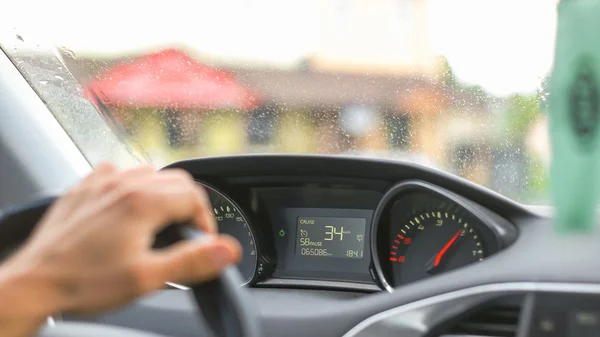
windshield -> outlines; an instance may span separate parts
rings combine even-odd
[[[24,1],[8,5],[11,15],[3,20],[0,45],[21,71],[93,165],[106,159],[128,166],[144,160],[160,166],[185,158],[252,153],[310,153],[376,157],[413,162],[453,173],[524,203],[546,203],[549,159],[544,85],[552,64],[557,6],[556,0],[246,0],[145,2],[105,0],[100,3]]]

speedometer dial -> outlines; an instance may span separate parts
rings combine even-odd
[[[244,284],[249,283],[254,277],[257,264],[257,250],[255,237],[251,227],[246,217],[238,206],[230,199],[223,194],[208,186],[203,185],[207,191],[213,208],[212,210],[217,222],[219,232],[230,235],[237,239],[240,243],[243,249],[242,258],[238,266],[241,274],[244,280]]]

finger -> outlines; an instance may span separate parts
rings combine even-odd
[[[119,171],[117,167],[113,164],[109,162],[104,162],[95,167],[93,172],[85,178],[79,186],[80,189],[85,189],[87,193],[92,190],[96,191],[95,190],[98,185],[102,184],[113,177],[117,175]]]
[[[155,231],[160,229],[169,224],[175,222],[193,222],[202,230],[209,233],[213,233],[217,230],[214,218],[210,214],[210,203],[206,195],[191,178],[188,172],[177,170],[162,171],[148,180],[140,180],[134,188],[140,191],[131,194],[132,197],[137,197],[141,200],[134,200],[132,204],[137,205],[138,212],[146,213],[152,219],[149,223]]]
[[[117,168],[110,162],[104,162],[100,164],[88,175],[80,182],[69,189],[62,198],[55,202],[46,214],[43,219],[47,216],[53,215],[62,217],[71,212],[75,209],[76,210],[83,204],[84,204],[89,196],[94,193],[94,186],[98,185],[101,181],[106,180],[106,178],[113,175],[117,172]],[[60,206],[68,203],[69,207],[60,207]]]
[[[119,170],[114,166],[100,169],[98,172],[94,172],[82,186],[86,188],[95,195],[105,196],[108,193],[125,185],[135,184],[139,179],[148,179],[151,175],[156,174],[156,169],[150,165],[141,165],[134,168],[126,170]]]
[[[101,176],[106,174],[115,172],[118,170],[116,166],[113,163],[109,162],[103,162],[94,167],[93,171],[82,181],[84,182],[89,181],[94,179],[98,176]]]
[[[92,173],[87,177],[90,177],[107,174],[116,172],[118,170],[117,168],[113,163],[109,162],[102,162],[95,167]]]
[[[162,283],[169,281],[185,284],[199,283],[215,278],[228,266],[239,262],[241,255],[241,248],[238,242],[233,238],[226,236],[220,236],[207,240],[183,241],[169,248],[160,251],[153,254],[148,263],[149,274],[157,282]]]
[[[99,165],[79,183],[73,186],[67,191],[66,196],[73,195],[75,200],[81,200],[81,197],[78,195],[87,190],[88,186],[93,185],[98,181],[107,176],[112,174],[118,170],[112,163],[108,162],[104,162]]]
[[[125,170],[120,173],[119,178],[123,180],[123,181],[127,181],[131,179],[142,179],[158,172],[155,167],[151,165],[147,164],[148,165],[143,165],[137,166],[131,169]]]
[[[197,215],[194,220],[194,224],[200,229],[205,231],[208,233],[217,233],[217,227],[216,220],[212,212],[212,204],[205,189],[201,185],[196,184],[195,189],[198,194],[198,202],[196,206],[197,208]]]

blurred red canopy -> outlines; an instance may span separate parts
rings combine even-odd
[[[112,107],[146,107],[180,109],[241,109],[248,110],[256,107],[259,103],[257,95],[248,88],[238,82],[230,72],[208,66],[197,61],[181,50],[170,49],[143,56],[117,65],[86,85],[86,94],[92,98],[101,100],[103,104]]]

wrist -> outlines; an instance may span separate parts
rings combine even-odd
[[[48,316],[59,313],[64,309],[64,305],[62,296],[56,280],[52,276],[45,272],[43,267],[29,259],[15,256],[12,258],[0,265],[0,303],[11,303],[7,306],[0,306],[0,319],[9,318],[17,320],[27,320],[45,322]]]

